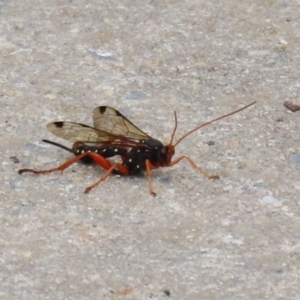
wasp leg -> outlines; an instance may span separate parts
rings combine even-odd
[[[51,173],[57,171],[63,171],[70,166],[76,162],[87,156],[91,157],[94,161],[105,169],[107,170],[111,167],[111,163],[106,159],[100,155],[95,153],[90,152],[86,152],[86,153],[81,154],[69,160],[63,164],[58,167],[46,170],[41,170],[25,169],[21,169],[17,172],[20,174],[27,172],[31,172],[35,174],[44,174]]]
[[[149,190],[151,194],[151,195],[156,196],[156,194],[153,189],[152,184],[151,173],[152,175],[152,169],[156,169],[155,168],[147,158],[146,162],[147,178],[148,178]]]
[[[190,164],[197,170],[203,174],[203,175],[209,179],[219,179],[219,175],[213,175],[209,174],[204,171],[198,166],[196,164],[190,157],[186,156],[180,156],[169,164],[168,166],[172,166],[176,164],[182,160],[183,159],[187,159]]]
[[[101,182],[105,180],[110,174],[118,170],[114,170],[117,168],[120,173],[124,175],[129,175],[129,172],[127,168],[120,164],[110,164],[112,163],[100,155],[92,152],[86,152],[84,153],[79,155],[69,160],[63,164],[56,168],[45,170],[22,169],[21,169],[17,172],[20,174],[27,172],[31,172],[35,174],[44,174],[51,173],[56,171],[60,171],[62,172],[67,168],[76,162],[87,156],[91,157],[95,163],[96,163],[108,171],[95,183],[87,188],[86,187],[85,193],[88,193],[90,190]]]
[[[91,189],[92,189],[98,185],[103,181],[117,168],[123,176],[124,175],[129,175],[129,170],[124,166],[118,163],[114,163],[116,164],[111,164],[110,168],[108,168],[104,175],[96,182],[90,186],[85,189],[84,193],[89,193]]]

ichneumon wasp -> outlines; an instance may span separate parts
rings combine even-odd
[[[148,180],[150,193],[155,196],[156,194],[152,186],[151,174],[152,170],[162,167],[170,167],[185,159],[197,170],[210,179],[218,179],[219,175],[211,175],[202,170],[191,158],[185,155],[180,156],[172,161],[175,151],[175,147],[184,139],[192,133],[207,125],[237,113],[257,103],[253,102],[237,110],[204,123],[186,133],[173,144],[174,137],[177,127],[177,115],[174,111],[175,125],[169,144],[164,145],[158,140],[154,139],[137,127],[118,111],[112,107],[106,106],[101,106],[94,109],[93,114],[93,121],[94,127],[78,123],[63,121],[54,122],[47,125],[47,129],[55,135],[68,141],[73,143],[72,150],[63,145],[47,140],[43,141],[59,147],[73,153],[76,156],[58,167],[46,170],[20,169],[17,173],[31,172],[37,174],[44,174],[64,170],[77,161],[81,160],[87,163],[94,162],[106,170],[103,176],[97,181],[85,189],[85,194],[106,179],[111,173],[121,175],[136,175],[146,171]],[[114,156],[121,156],[122,163],[112,162],[107,159]]]

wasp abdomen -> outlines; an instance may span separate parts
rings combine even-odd
[[[118,155],[124,155],[128,152],[127,151],[125,148],[112,146],[107,147],[101,146],[103,147],[99,147],[99,145],[95,146],[89,145],[83,143],[77,144],[79,143],[75,143],[73,146],[72,150],[73,152],[76,156],[87,152],[91,152],[96,153],[106,158],[111,157]]]

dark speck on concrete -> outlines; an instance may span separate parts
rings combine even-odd
[[[268,188],[268,185],[263,182],[258,182],[260,183],[255,183],[253,186],[257,188],[260,188],[264,189]]]
[[[165,288],[164,292],[166,296],[170,296],[171,294],[170,290],[166,289]]]
[[[289,159],[288,157],[290,163],[297,164],[297,165],[300,164],[300,153],[297,153],[289,155]]]
[[[15,216],[24,215],[28,214],[28,213],[32,212],[32,206],[28,205],[21,205],[17,207],[11,211],[11,215]]]
[[[10,159],[16,164],[20,162],[20,160],[15,156],[11,156]]]
[[[21,180],[22,180],[21,177],[19,177],[17,178],[10,183],[11,190],[12,189],[14,190],[17,189],[20,184]]]
[[[169,177],[160,177],[159,180],[161,183],[166,184],[170,184],[171,180],[171,178]]]

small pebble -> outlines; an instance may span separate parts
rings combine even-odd
[[[264,196],[262,199],[262,203],[267,204],[271,204],[275,205],[280,203],[278,199],[277,199],[272,196]]]
[[[91,49],[87,50],[87,53],[93,57],[100,60],[104,60],[114,62],[118,60],[112,56],[111,53],[99,53],[93,50],[94,49]]]

